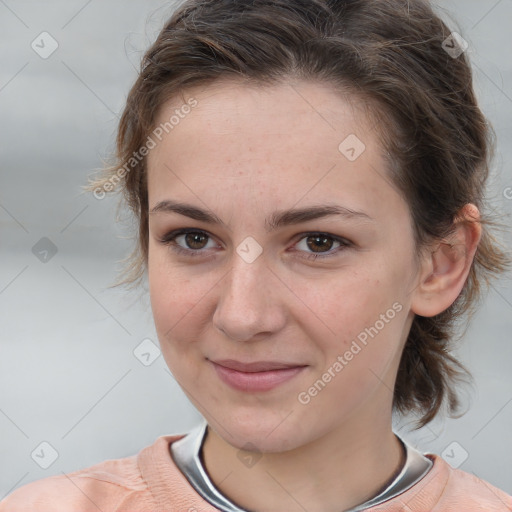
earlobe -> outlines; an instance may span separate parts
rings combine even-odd
[[[481,235],[481,228],[479,210],[472,204],[467,204],[460,211],[454,223],[454,232],[433,246],[430,252],[426,253],[423,259],[418,283],[414,293],[412,304],[412,311],[418,315],[428,317],[434,316],[444,311],[452,305],[462,291],[471,267]]]

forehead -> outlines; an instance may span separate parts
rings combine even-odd
[[[365,199],[370,203],[376,199],[387,200],[396,192],[388,177],[387,165],[376,129],[360,100],[347,94],[343,95],[329,85],[307,82],[292,82],[259,87],[233,82],[220,82],[208,87],[188,89],[183,98],[176,96],[164,104],[158,113],[157,126],[167,126],[148,158],[148,189],[151,205],[164,198],[167,193],[204,196],[220,198],[230,194],[234,201],[245,204],[249,196],[265,195],[268,200],[285,201],[292,204],[303,198],[318,202],[328,191],[332,199],[344,199],[346,207]]]
[[[217,135],[224,136],[231,134],[250,133],[253,139],[275,138],[286,139],[305,134],[312,143],[317,144],[318,140],[314,132],[321,136],[331,136],[334,142],[353,130],[366,134],[375,124],[370,118],[368,104],[352,94],[336,90],[328,84],[318,82],[300,81],[291,81],[270,85],[258,85],[229,80],[221,80],[207,86],[188,89],[183,97],[175,96],[161,106],[157,120],[157,125],[164,125],[178,111],[183,110],[187,111],[172,128],[173,133],[179,132],[178,125],[186,118],[188,127],[208,129],[210,141]],[[194,99],[197,105],[190,110],[186,104]]]

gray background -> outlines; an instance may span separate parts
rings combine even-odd
[[[172,11],[172,3],[159,1],[40,1],[0,0],[0,110],[1,114],[0,229],[0,499],[19,486],[41,478],[86,467],[106,459],[132,455],[161,435],[186,432],[199,418],[168,371],[161,356],[145,367],[132,351],[147,337],[157,343],[148,299],[144,293],[109,288],[121,260],[130,248],[130,221],[114,223],[116,199],[98,200],[80,190],[90,172],[101,166],[112,150],[117,119],[142,54]],[[476,382],[468,413],[458,420],[442,419],[417,432],[407,433],[409,423],[396,424],[396,429],[418,448],[444,455],[463,468],[512,494],[512,400],[511,343],[512,291],[509,279],[502,278],[494,286],[471,325],[458,354],[472,371]],[[512,159],[512,67],[510,55],[512,48],[512,0],[458,0],[439,3],[459,23],[450,25],[469,42],[468,52],[474,63],[476,89],[484,111],[494,125],[499,141],[490,192],[494,206],[509,215],[512,209]],[[30,46],[43,30],[49,32],[59,45],[54,53],[44,60]],[[52,451],[40,443],[48,442],[59,455],[46,470],[39,466],[50,463]],[[43,237],[50,239],[58,252],[40,253],[47,248]]]

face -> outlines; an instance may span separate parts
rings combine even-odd
[[[394,378],[412,317],[411,300],[417,274],[413,233],[408,205],[389,180],[379,138],[354,98],[341,96],[328,86],[303,81],[258,88],[222,81],[205,89],[189,89],[184,102],[176,97],[162,106],[157,124],[166,123],[177,109],[179,118],[160,131],[148,156],[149,231],[148,270],[151,304],[163,355],[176,380],[212,427],[225,441],[239,448],[252,441],[262,451],[280,451],[300,447],[350,423],[379,421],[390,414]]]

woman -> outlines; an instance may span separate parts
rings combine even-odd
[[[488,483],[451,467],[437,455],[420,453],[391,431],[392,412],[417,414],[419,427],[428,424],[446,405],[452,413],[457,409],[456,381],[464,378],[464,368],[448,351],[453,329],[476,301],[483,280],[506,269],[507,257],[494,242],[483,212],[489,148],[488,126],[476,102],[462,40],[451,32],[424,1],[188,0],[175,12],[144,57],[141,74],[130,92],[118,132],[118,163],[89,186],[96,196],[120,188],[139,221],[139,243],[124,281],[135,282],[147,273],[153,314],[163,356],[184,391],[206,420],[190,434],[163,436],[135,456],[109,461],[65,475],[44,479],[18,489],[1,504],[0,510],[194,511],[198,510],[295,511],[442,511],[512,511],[512,498]]]

